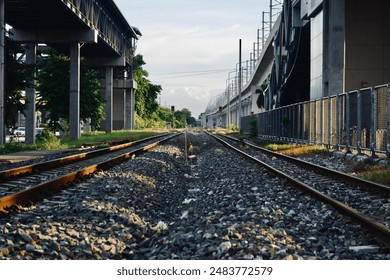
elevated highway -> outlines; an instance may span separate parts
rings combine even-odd
[[[235,77],[228,78],[226,90],[209,103],[205,112],[201,116],[202,126],[210,128],[221,126],[222,127],[228,127],[233,124],[239,126],[239,115],[244,116],[254,113],[258,113],[262,111],[256,104],[260,94],[264,94],[264,101],[268,104],[267,108],[271,106],[273,97],[266,95],[270,92],[263,90],[261,85],[268,84],[268,79],[272,71],[272,67],[274,62],[274,49],[273,44],[280,20],[279,18],[275,23],[267,38],[261,51],[252,63],[246,63],[247,65],[243,68],[244,62],[242,65],[241,73],[246,73],[241,75],[241,95],[240,97],[238,88],[239,74],[239,70],[236,66],[236,70],[230,73],[235,73]],[[239,114],[238,108],[241,108],[241,114]]]
[[[110,132],[113,128],[114,87],[121,92],[121,100],[126,100],[127,104],[120,104],[124,111],[133,109],[134,103],[134,88],[131,75],[132,58],[134,54],[136,42],[141,34],[139,30],[128,23],[116,5],[113,0],[0,0],[0,19],[1,25],[0,60],[4,66],[4,49],[5,23],[12,27],[9,34],[12,39],[26,44],[26,62],[32,64],[36,63],[36,47],[38,43],[44,43],[70,56],[71,61],[70,72],[70,139],[77,139],[80,135],[79,101],[80,89],[80,56],[85,57],[88,65],[92,67],[105,68],[106,73],[105,77],[106,115],[105,130]],[[35,110],[34,106],[29,106],[26,116],[26,142],[34,142]],[[0,126],[1,140],[4,141],[4,89],[3,85],[0,89],[1,114],[0,119]],[[131,128],[133,121],[133,111],[123,113],[123,128]],[[114,81],[114,69],[118,67],[127,70],[120,81]],[[35,104],[35,93],[33,88],[26,89],[26,96],[29,104]],[[4,70],[0,70],[0,84],[4,85]]]

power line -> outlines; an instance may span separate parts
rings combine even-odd
[[[155,74],[155,76],[164,75],[176,75],[171,77],[165,77],[165,79],[179,78],[196,76],[207,75],[215,74],[230,71],[233,69],[217,69],[215,70],[206,70],[192,71],[174,72],[169,72],[165,73]],[[184,74],[182,75],[178,75],[175,74]]]

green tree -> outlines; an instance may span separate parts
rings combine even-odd
[[[181,110],[179,110],[174,113],[176,122],[175,126],[178,128],[184,128],[186,124],[190,126],[195,126],[196,122],[196,118],[192,117],[190,110],[184,108]]]
[[[173,119],[173,115],[171,109],[162,107],[160,106],[157,111],[157,117],[165,123],[170,122],[172,123]]]
[[[154,85],[147,79],[149,75],[147,71],[143,69],[143,65],[147,64],[143,61],[143,55],[138,55],[134,57],[133,64],[133,77],[137,84],[137,88],[135,96],[135,109],[136,113],[140,118],[145,119],[149,119],[153,117],[153,113],[155,113],[159,107],[157,100],[158,95],[161,93],[162,89],[161,85]]]
[[[31,86],[28,81],[30,81],[35,67],[25,65],[20,58],[24,51],[24,48],[18,43],[6,37],[6,45],[5,84],[5,125],[9,127],[15,125],[19,111],[23,114],[27,107],[25,96],[21,94],[23,89],[28,86]]]
[[[86,121],[89,117],[91,120],[91,125],[96,129],[100,128],[100,123],[103,118],[105,114],[104,112],[105,100],[103,96],[100,91],[99,72],[89,69],[83,68],[80,89],[81,87],[80,102],[80,119]]]
[[[69,57],[58,53],[51,49],[42,59],[40,63],[40,70],[37,75],[38,81],[39,102],[38,107],[41,110],[46,111],[50,120],[49,126],[56,131],[59,127],[59,123],[60,119],[64,119],[69,123],[69,107],[70,61]],[[101,119],[104,117],[104,97],[100,94],[99,85],[99,73],[95,71],[82,66],[80,78],[80,119],[85,121],[90,117],[93,126],[98,127]]]

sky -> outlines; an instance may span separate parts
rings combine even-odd
[[[149,74],[148,78],[152,84],[161,85],[163,90],[158,99],[161,105],[169,108],[174,105],[176,110],[189,109],[195,118],[205,111],[210,99],[225,91],[227,77],[233,77],[235,73],[228,74],[234,70],[239,60],[239,39],[242,39],[242,61],[248,60],[253,49],[253,43],[257,41],[257,29],[261,28],[262,16],[263,11],[269,11],[270,0],[126,0],[113,0],[130,25],[138,28],[142,34],[137,43],[136,54],[142,54],[145,62],[144,68]]]

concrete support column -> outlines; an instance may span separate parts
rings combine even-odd
[[[324,64],[326,67],[324,70],[324,90],[329,91],[323,93],[323,96],[332,95],[346,91],[344,79],[345,73],[345,6],[345,0],[336,1],[332,1],[324,1]],[[329,86],[325,86],[326,83]]]
[[[123,128],[124,130],[128,130],[131,129],[130,126],[129,122],[131,121],[128,116],[131,112],[129,111],[128,104],[128,89],[124,89],[124,97],[123,102],[124,108],[124,112],[123,119],[124,117]],[[124,76],[123,76],[125,80],[129,78],[129,74],[131,77],[131,72],[130,75],[127,69],[124,73]]]
[[[114,68],[114,77],[115,75],[114,83],[113,116],[113,130],[121,130],[125,129],[126,109],[126,92],[125,88],[120,87],[120,83],[124,83],[126,81],[127,77],[127,71],[123,71],[123,69],[119,68],[118,67],[116,72]]]
[[[35,84],[35,80],[34,78],[30,81],[31,87],[25,89],[27,102],[26,118],[25,125],[25,143],[34,144],[35,142],[35,138],[36,116],[36,97],[34,85]],[[26,57],[26,61],[27,65],[31,66],[35,66],[36,62],[36,43],[27,43],[25,49]]]
[[[76,140],[80,138],[80,43],[76,43],[72,43],[70,47],[70,112],[69,118],[70,132],[70,140]]]
[[[134,125],[135,101],[135,89],[133,88],[131,88],[126,90],[126,100],[125,98],[126,106],[125,125],[125,129],[129,130],[133,130],[134,129]]]
[[[136,84],[134,80],[133,79],[133,69],[131,65],[128,70],[127,72],[126,70],[127,79],[132,80],[132,84],[131,87],[126,89],[125,92],[125,129],[128,130],[133,130],[134,128],[134,124],[135,104],[135,96]]]
[[[4,144],[5,142],[5,0],[0,0],[0,144]]]
[[[106,101],[105,110],[105,115],[106,119],[105,124],[105,129],[106,133],[111,133],[113,130],[113,67],[106,67],[106,75],[105,96]]]

